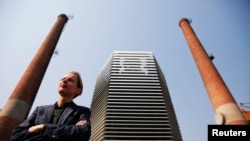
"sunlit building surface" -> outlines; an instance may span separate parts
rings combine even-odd
[[[91,141],[123,141],[127,140],[148,141],[165,141],[170,140],[177,141],[181,141],[182,139],[176,116],[164,76],[152,52],[118,51],[114,51],[97,76],[96,83],[91,105],[91,109],[92,113],[91,118],[92,126]]]

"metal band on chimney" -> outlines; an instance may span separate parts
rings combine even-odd
[[[30,109],[30,105],[25,102],[26,101],[15,99],[9,99],[3,109],[1,110],[0,115],[0,116],[4,116],[19,120],[20,122],[24,120],[23,119],[26,117],[26,114],[29,110]]]

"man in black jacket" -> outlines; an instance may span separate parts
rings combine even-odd
[[[59,96],[57,102],[52,105],[38,106],[30,116],[16,128],[14,129],[12,134],[11,141],[88,141],[90,137],[91,133],[91,127],[90,118],[91,112],[88,107],[79,106],[74,103],[73,99],[82,93],[83,86],[81,78],[79,72],[73,71],[64,76],[60,81],[58,87]]]

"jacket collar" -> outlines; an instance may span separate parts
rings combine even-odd
[[[72,113],[76,106],[76,105],[73,101],[69,103],[68,104],[68,105],[63,112],[60,118],[59,119],[58,124],[64,124],[71,113]],[[45,120],[47,123],[51,123],[50,122],[53,116],[54,111],[56,107],[56,102],[55,104],[48,107],[47,108],[45,112],[46,112],[45,116]]]
[[[74,110],[76,106],[76,105],[73,101],[69,103],[69,104],[64,110],[61,116],[58,121],[58,124],[64,124],[67,120],[67,119]]]

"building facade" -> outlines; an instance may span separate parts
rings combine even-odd
[[[164,76],[152,52],[118,51],[114,51],[102,68],[97,76],[94,92],[92,99],[91,108],[92,113],[91,118],[92,126],[91,141],[116,141],[135,140],[140,141],[144,140],[161,141],[171,140],[176,141],[181,141],[182,139],[179,127],[173,106]]]

